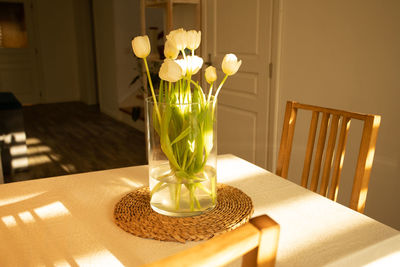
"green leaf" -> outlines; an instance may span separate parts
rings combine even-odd
[[[164,98],[163,85],[164,83],[161,79],[159,87],[159,97],[158,95],[159,99],[159,103],[163,103]]]
[[[188,127],[183,131],[175,138],[171,144],[172,145],[178,142],[187,136],[190,132],[190,127]]]

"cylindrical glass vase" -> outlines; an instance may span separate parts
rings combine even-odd
[[[151,193],[151,208],[157,212],[168,216],[181,217],[198,215],[215,207],[216,203],[217,164],[216,121],[216,110],[212,101],[208,104],[200,103],[181,104],[161,103],[154,104],[153,100],[150,96],[146,101],[146,135],[149,169],[149,184]]]

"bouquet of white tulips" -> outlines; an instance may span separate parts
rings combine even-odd
[[[216,68],[210,65],[205,71],[205,78],[209,86],[207,91],[203,90],[199,83],[192,80],[192,76],[199,72],[203,64],[203,59],[195,55],[195,51],[200,45],[202,32],[193,30],[189,31],[179,29],[170,32],[167,36],[164,48],[165,59],[159,70],[160,84],[156,95],[150,75],[146,58],[150,53],[150,42],[147,36],[136,36],[132,41],[133,50],[136,56],[143,59],[151,92],[151,118],[146,118],[158,136],[161,149],[168,161],[168,168],[156,173],[150,173],[151,204],[153,208],[162,213],[175,216],[181,209],[186,209],[191,216],[197,211],[202,211],[211,207],[215,206],[216,196],[216,171],[212,172],[207,163],[208,157],[213,149],[215,113],[218,95],[228,76],[235,74],[241,65],[234,54],[228,54],[223,58],[222,69],[225,75],[218,87],[213,85],[217,79]],[[208,204],[195,192],[200,191],[210,199]],[[157,199],[157,195],[163,191],[168,192],[164,194],[163,199]],[[204,185],[206,180],[209,186]],[[147,132],[148,137],[152,134]],[[169,201],[164,200],[168,197]]]

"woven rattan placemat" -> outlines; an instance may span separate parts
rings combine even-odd
[[[115,205],[114,214],[115,223],[124,230],[136,236],[165,241],[176,241],[180,242],[205,240],[217,235],[231,230],[247,222],[250,218],[254,210],[251,198],[240,190],[234,187],[222,184],[218,184],[217,189],[217,204],[214,209],[198,216],[188,217],[171,217],[159,214],[152,210],[150,206],[150,193],[148,187],[143,187],[127,194]]]

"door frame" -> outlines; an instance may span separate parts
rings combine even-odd
[[[268,114],[267,146],[266,148],[267,152],[267,160],[266,164],[268,171],[275,172],[277,160],[277,155],[279,148],[278,130],[280,126],[278,121],[279,113],[279,96],[280,88],[279,83],[281,56],[282,36],[283,24],[283,0],[272,0],[272,27],[271,31],[272,35],[271,40],[271,59],[272,69],[269,70],[271,74],[269,79],[270,85],[270,92]]]

